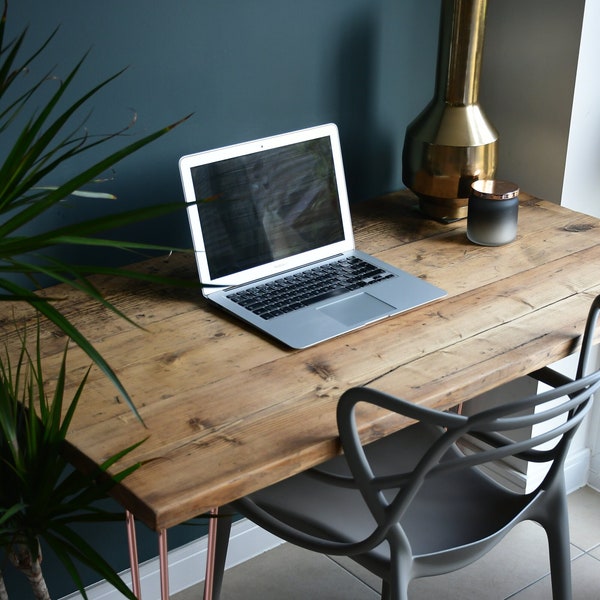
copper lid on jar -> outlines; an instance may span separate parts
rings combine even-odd
[[[517,197],[520,191],[518,186],[514,183],[506,181],[496,180],[477,180],[471,185],[473,195],[484,199],[493,200],[502,200],[511,199]]]

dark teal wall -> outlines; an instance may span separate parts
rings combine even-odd
[[[28,47],[33,47],[58,25],[61,29],[37,67],[52,69],[62,77],[87,50],[91,50],[77,84],[82,91],[127,65],[130,69],[98,97],[88,126],[91,132],[106,132],[127,124],[134,109],[139,117],[134,136],[143,134],[190,113],[195,115],[178,129],[119,165],[114,180],[105,186],[119,196],[119,204],[130,206],[181,198],[176,160],[183,154],[334,120],[340,128],[351,200],[364,199],[401,186],[400,157],[405,127],[433,94],[439,0],[104,0],[10,0],[8,30],[15,33],[29,24]],[[152,232],[146,237],[188,238],[183,212],[171,227]],[[87,212],[104,210],[107,203],[92,201],[84,206]],[[83,203],[65,210],[64,219],[75,219]]]
[[[9,38],[28,25],[28,48],[36,47],[58,25],[61,29],[37,65],[37,75],[50,68],[62,77],[89,48],[90,53],[77,84],[82,92],[127,65],[129,69],[96,99],[88,127],[92,133],[114,130],[127,123],[134,109],[139,118],[132,135],[142,135],[192,112],[195,116],[168,135],[120,164],[106,188],[120,197],[117,202],[71,200],[54,216],[57,221],[72,220],[121,206],[126,208],[182,198],[177,167],[178,158],[183,154],[330,121],[339,125],[351,200],[360,200],[401,187],[400,159],[405,128],[433,94],[440,0],[10,0],[8,26]],[[159,226],[138,228],[131,236],[160,243],[190,245],[184,213]],[[120,528],[89,534],[98,546],[109,541],[123,546]],[[48,574],[55,598],[70,592],[72,587],[64,578]],[[142,559],[156,554],[153,537],[143,538]],[[173,534],[174,543],[195,537],[196,531]],[[127,568],[124,553],[117,558],[118,568]],[[106,260],[96,254],[94,261]]]

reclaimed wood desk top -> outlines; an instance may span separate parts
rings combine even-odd
[[[338,451],[335,408],[339,395],[350,386],[370,385],[424,405],[444,409],[575,352],[591,300],[600,292],[600,221],[522,193],[517,241],[495,249],[473,245],[465,238],[466,221],[445,225],[421,218],[413,195],[404,191],[353,207],[357,246],[447,290],[448,298],[305,350],[293,351],[280,346],[205,304],[196,290],[158,288],[127,280],[104,278],[96,282],[115,304],[144,329],[134,327],[75,292],[55,287],[68,298],[61,306],[102,353],[121,378],[146,423],[143,428],[104,377],[94,369],[68,438],[80,460],[98,463],[137,440],[149,437],[128,461],[148,461],[116,490],[115,497],[145,524],[157,530],[170,527],[329,458]],[[149,260],[137,267],[189,279],[197,278],[191,254]],[[365,440],[375,439],[404,425],[398,416],[365,409]],[[55,332],[45,331],[46,376],[57,366],[65,343]],[[75,386],[91,361],[76,348],[69,353],[69,371]],[[1,330],[6,340],[15,334],[7,318]],[[15,307],[16,318],[29,319],[27,309]]]

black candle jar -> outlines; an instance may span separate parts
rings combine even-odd
[[[518,217],[518,201],[519,187],[512,182],[492,180],[477,180],[472,184],[469,198],[467,224],[467,236],[469,240],[479,245],[498,246],[511,242],[516,238]]]

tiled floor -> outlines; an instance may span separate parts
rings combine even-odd
[[[335,560],[285,544],[226,572],[221,600],[308,600],[375,600],[379,598],[380,582],[350,560]],[[469,600],[547,600],[551,598],[547,544],[544,531],[534,523],[526,522],[516,527],[492,552],[475,564],[460,571],[439,577],[417,580],[411,584],[410,594],[411,600],[430,600],[434,598]],[[572,551],[573,600],[600,600],[600,493],[584,487],[569,496],[569,505]],[[198,600],[203,597],[201,587],[195,587],[175,595],[173,600]]]

